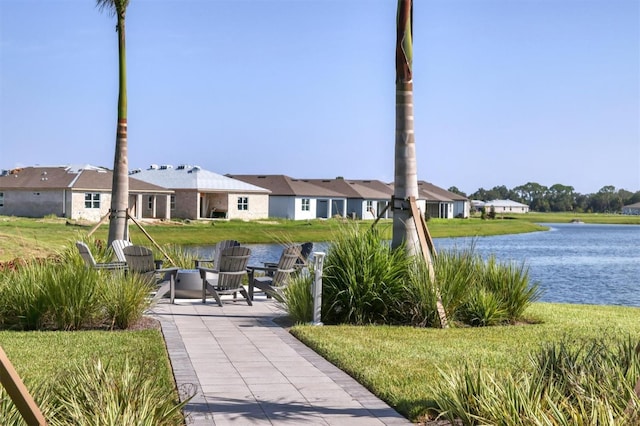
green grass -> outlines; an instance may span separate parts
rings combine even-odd
[[[470,363],[489,371],[514,372],[528,367],[528,356],[539,349],[543,342],[557,342],[564,338],[597,338],[606,335],[623,336],[629,334],[636,339],[640,339],[640,308],[535,303],[524,314],[536,324],[478,328],[426,329],[407,327],[379,326],[297,326],[292,329],[292,333],[310,347],[355,378],[411,420],[418,420],[430,405],[434,395],[429,393],[429,385],[440,378],[438,370],[451,371],[459,370]]]
[[[325,220],[297,221],[285,220],[245,221],[219,221],[163,222],[144,224],[146,230],[158,244],[195,245],[212,245],[219,241],[227,239],[235,239],[243,243],[319,242],[332,240],[334,235],[346,221],[339,219]],[[35,219],[0,216],[0,262],[21,258],[44,257],[62,252],[69,243],[78,240],[84,240],[93,227],[92,224],[77,225],[62,218]],[[485,221],[474,219],[429,220],[428,226],[433,237],[479,236],[531,232],[547,229],[544,227],[524,220],[505,220]],[[151,246],[151,242],[147,238],[135,225],[130,224],[131,240],[136,244]],[[376,226],[384,238],[391,239],[391,220],[382,220]],[[108,225],[104,224],[92,235],[96,239],[107,241]],[[372,221],[356,221],[359,227],[368,228],[372,226]]]
[[[157,380],[169,389],[173,388],[173,379],[162,335],[159,330],[145,330],[141,331],[115,331],[111,332],[97,331],[70,332],[64,331],[34,331],[26,332],[0,331],[0,344],[24,381],[37,382],[54,380],[60,371],[69,369],[78,364],[98,359],[122,366],[127,358],[139,361],[149,366],[157,376]]]

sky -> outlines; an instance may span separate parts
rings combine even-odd
[[[284,174],[297,178],[333,178],[394,180],[396,0],[131,0],[126,15],[129,169],[147,169],[151,164],[194,165],[222,174]],[[528,182],[569,185],[582,194],[594,193],[607,185],[634,192],[640,191],[640,0],[415,0],[413,77],[418,178],[448,189],[453,186],[467,193],[502,185],[510,189]],[[93,0],[0,0],[0,169],[37,165],[89,164],[113,168],[117,112],[118,63],[115,18],[97,8]]]

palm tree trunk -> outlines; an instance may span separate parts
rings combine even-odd
[[[404,241],[408,254],[412,255],[416,253],[419,244],[416,225],[412,217],[408,199],[411,195],[418,198],[417,174],[414,131],[412,65],[412,0],[398,0],[397,24],[396,61],[396,120],[395,153],[394,191],[393,202],[393,230],[392,247],[399,247]]]
[[[126,67],[125,30],[125,10],[121,7],[116,7],[119,57],[119,86],[118,109],[118,117],[112,186],[111,210],[109,230],[108,244],[117,239],[127,239],[127,216],[129,189],[128,170],[127,115]]]

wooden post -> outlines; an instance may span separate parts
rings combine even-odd
[[[40,426],[48,424],[40,410],[24,385],[22,381],[1,346],[0,348],[0,382],[4,387],[26,423],[30,426]]]
[[[417,205],[415,197],[411,196],[409,199],[410,207],[412,216],[417,229],[418,239],[420,243],[422,253],[429,269],[429,275],[436,288],[437,303],[437,307],[440,323],[442,328],[448,328],[448,322],[439,289],[436,282],[433,264],[433,259],[437,254],[434,244],[423,216],[421,215]]]
[[[171,264],[175,266],[176,265],[175,263],[165,251],[155,241],[147,232],[137,220],[127,212],[127,217],[133,221],[148,239],[152,242]]]

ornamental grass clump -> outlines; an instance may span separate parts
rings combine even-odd
[[[151,304],[151,300],[148,296],[155,287],[145,277],[138,274],[128,274],[115,273],[104,276],[100,286],[99,299],[103,314],[106,322],[110,328],[126,329],[140,320],[146,310]]]
[[[503,425],[637,425],[640,420],[640,399],[633,389],[640,376],[640,342],[634,342],[631,338],[623,339],[601,338],[578,342],[565,340],[543,346],[538,353],[531,356],[531,369],[511,374],[495,374],[482,369],[469,367],[452,373],[441,372],[441,378],[430,387],[434,395],[433,402],[437,415],[452,422],[458,421],[465,425],[495,424]]]
[[[312,287],[314,278],[313,273],[300,273],[295,275],[289,280],[289,284],[282,291],[282,302],[290,317],[296,324],[310,323],[313,319],[313,302]]]
[[[59,380],[52,385],[50,391],[52,395],[51,404],[55,410],[55,416],[51,421],[51,425],[163,425],[170,426],[185,424],[181,411],[182,407],[188,402],[188,397],[182,402],[175,401],[175,395],[167,395],[165,390],[157,385],[153,370],[142,364],[134,364],[126,362],[123,368],[112,368],[110,364],[97,361],[77,367],[74,371],[61,374]]]
[[[323,322],[361,324],[400,322],[405,315],[402,310],[402,300],[406,298],[405,285],[408,274],[409,260],[403,247],[393,250],[375,229],[363,230],[353,225],[343,227],[336,237],[327,253],[323,275],[323,301],[322,314]]]
[[[120,270],[98,270],[86,266],[74,247],[68,248],[54,259],[27,261],[18,268],[0,271],[0,327],[6,329],[29,330],[43,329],[70,330],[106,328],[127,328],[139,319],[149,306],[150,285],[134,274],[126,274]]]
[[[427,264],[422,257],[416,257],[410,270],[407,291],[409,299],[405,306],[409,313],[412,324],[422,326],[439,326],[439,319],[436,307],[437,297],[439,291],[447,317],[451,322],[474,326],[490,326],[516,322],[522,319],[525,309],[538,299],[541,293],[538,284],[530,282],[527,268],[524,264],[518,265],[497,262],[493,256],[485,262],[480,255],[474,254],[473,245],[470,249],[460,250],[444,250],[433,258],[434,282],[431,277]]]

